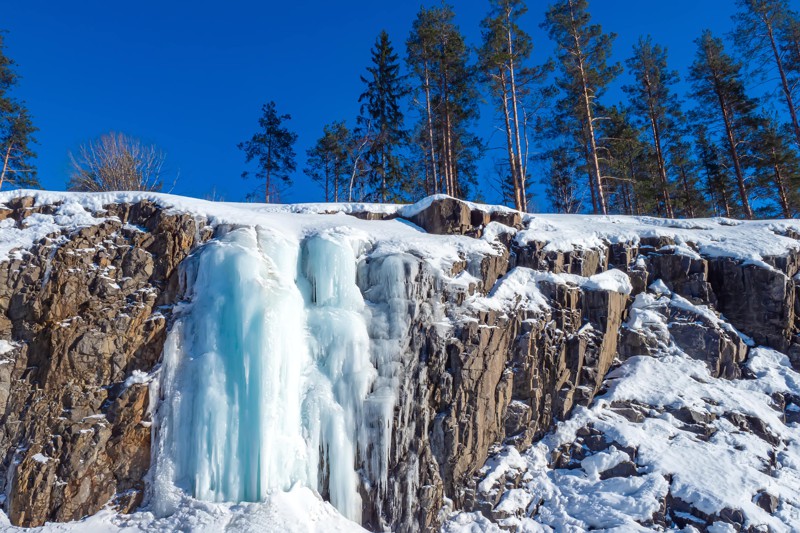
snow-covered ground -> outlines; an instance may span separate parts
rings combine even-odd
[[[689,357],[673,342],[665,342],[655,356],[635,356],[621,363],[607,378],[608,390],[588,408],[578,407],[568,420],[560,422],[552,433],[524,453],[512,447],[501,447],[485,466],[479,492],[503,491],[499,504],[493,510],[495,523],[479,512],[455,514],[443,529],[448,533],[501,531],[497,523],[515,531],[534,532],[567,531],[636,531],[663,530],[698,531],[709,520],[711,532],[734,532],[733,520],[757,531],[790,532],[800,530],[800,417],[791,415],[800,411],[800,374],[793,370],[786,355],[766,348],[753,348],[745,365],[749,372],[743,379],[730,380],[712,377],[706,362]],[[694,308],[678,296],[643,294],[638,296],[628,326],[634,329],[668,328],[667,318],[655,310],[671,304]],[[663,518],[666,528],[653,523],[654,514],[663,513],[668,497],[674,512]],[[710,314],[710,310],[693,308],[697,313]],[[773,514],[764,509],[774,504]]]
[[[309,488],[297,487],[287,492],[277,491],[262,503],[250,503],[232,504],[207,502],[185,497],[179,504],[175,513],[165,518],[157,518],[153,513],[146,511],[122,516],[110,510],[104,510],[93,516],[77,522],[52,524],[36,528],[20,528],[9,525],[6,515],[0,512],[0,530],[5,532],[76,533],[132,533],[144,531],[155,533],[191,532],[198,533],[258,533],[275,532],[298,533],[365,533],[364,529],[344,517],[330,504],[324,501]]]

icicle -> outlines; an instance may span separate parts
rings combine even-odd
[[[274,490],[289,490],[296,482],[318,490],[349,519],[361,522],[360,461],[367,459],[366,482],[386,489],[390,436],[402,347],[398,339],[407,335],[409,302],[403,286],[416,263],[408,258],[383,260],[373,282],[379,286],[369,299],[383,302],[375,315],[368,311],[357,282],[357,267],[362,245],[359,240],[333,230],[313,235],[298,243],[269,230],[233,229],[198,252],[184,270],[191,300],[172,329],[165,350],[161,379],[162,405],[157,416],[160,424],[156,449],[153,505],[161,515],[170,513],[181,493],[212,501],[262,501]]]

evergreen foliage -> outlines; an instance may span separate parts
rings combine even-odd
[[[259,130],[248,140],[238,144],[238,148],[245,153],[246,164],[255,161],[257,169],[254,174],[257,179],[264,180],[264,199],[266,203],[278,201],[283,188],[292,184],[291,174],[296,170],[296,155],[293,147],[297,140],[297,135],[285,126],[285,122],[292,118],[287,114],[279,115],[274,101],[262,106],[262,116],[259,120]],[[250,177],[251,172],[245,171],[241,176],[245,178]]]
[[[383,202],[400,200],[399,186],[402,182],[402,161],[398,154],[400,147],[406,142],[408,134],[404,129],[404,119],[401,107],[403,99],[407,92],[400,71],[399,59],[389,39],[388,32],[382,31],[372,51],[372,64],[367,70],[369,76],[360,78],[366,86],[365,92],[360,96],[361,110],[360,125],[371,124],[372,138],[368,158],[370,167],[369,176],[369,185],[375,199]]]
[[[35,167],[33,161],[36,155],[32,148],[36,141],[33,135],[38,130],[33,124],[29,113],[24,103],[16,99],[11,94],[11,90],[18,84],[19,78],[15,70],[15,62],[4,54],[4,34],[0,31],[0,189],[5,185],[10,185],[16,187],[39,187]]]

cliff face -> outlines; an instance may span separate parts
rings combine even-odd
[[[133,205],[110,205],[97,219],[95,225],[50,234],[0,265],[0,335],[6,340],[0,372],[0,478],[4,479],[5,508],[12,523],[32,527],[48,521],[72,521],[97,512],[110,501],[121,511],[133,510],[143,501],[144,477],[150,466],[151,418],[148,385],[137,378],[152,370],[161,357],[171,306],[176,298],[178,265],[199,242],[205,223],[185,214],[167,215],[150,202]],[[3,212],[4,230],[25,226],[29,217],[59,217],[59,205],[35,205],[31,197],[8,202]]]
[[[667,343],[706,363],[712,376],[730,379],[740,378],[750,349],[739,333],[751,338],[750,345],[766,345],[789,355],[797,370],[800,350],[797,280],[799,252],[763,257],[763,262],[750,262],[732,257],[701,257],[686,243],[690,250],[679,250],[673,237],[643,237],[635,242],[602,242],[599,246],[562,252],[549,249],[545,234],[522,245],[510,237],[503,238],[499,256],[484,257],[468,266],[481,281],[468,290],[485,294],[499,288],[494,282],[518,266],[567,277],[539,275],[536,283],[547,303],[537,310],[518,308],[475,312],[470,308],[451,304],[454,322],[461,324],[447,339],[425,330],[421,344],[412,351],[421,355],[411,390],[401,395],[412,413],[411,420],[396,420],[396,428],[415,428],[414,438],[402,438],[403,430],[395,433],[397,479],[405,479],[410,468],[421,473],[416,506],[396,505],[389,526],[407,531],[438,528],[442,503],[448,498],[455,509],[475,510],[500,521],[508,513],[496,509],[505,495],[520,485],[524,472],[510,469],[506,481],[478,490],[481,468],[500,443],[524,450],[550,430],[554,420],[565,420],[576,405],[589,406],[601,387],[612,364],[633,356],[653,355]],[[430,232],[479,236],[492,218],[459,202],[442,199],[411,219]],[[648,329],[625,325],[636,297],[658,281],[666,291],[686,299],[687,305],[673,304],[661,309],[667,329]],[[600,278],[614,268],[627,276],[631,291],[609,290],[601,283],[586,283],[569,275]],[[692,510],[686,503],[673,509],[665,502],[660,525],[665,525],[665,513]],[[554,453],[553,466],[569,464],[570,453]],[[412,487],[398,487],[394,502],[402,502]],[[602,438],[598,452],[611,446],[614,440]],[[705,309],[717,310],[729,323],[723,321]],[[653,516],[640,523],[653,526]],[[616,407],[627,415],[628,404]],[[519,228],[521,221],[504,219]],[[698,513],[712,525],[711,517]],[[379,527],[377,520],[367,526]]]
[[[405,217],[431,234],[464,236],[487,240],[486,253],[465,252],[443,272],[412,252],[367,252],[358,260],[357,283],[375,321],[404,324],[395,405],[388,434],[388,472],[383,480],[365,479],[361,489],[364,527],[400,531],[437,530],[452,510],[477,511],[499,523],[510,515],[501,505],[504,496],[523,485],[524,471],[512,469],[486,484],[487,467],[505,445],[524,452],[580,406],[590,406],[597,395],[605,392],[608,372],[625,359],[653,355],[669,344],[704,364],[713,378],[740,379],[753,345],[764,345],[787,355],[796,369],[800,366],[800,294],[798,290],[799,248],[755,260],[705,253],[690,241],[644,231],[634,239],[596,239],[590,245],[568,248],[553,245],[553,232],[538,232],[516,212],[483,209],[450,199],[439,199],[412,211],[387,214],[367,210],[353,214],[366,220]],[[150,466],[154,396],[149,383],[160,360],[175,303],[184,297],[177,279],[183,261],[214,234],[208,219],[142,202],[106,204],[101,212],[83,214],[82,224],[55,232],[0,262],[0,338],[5,340],[0,368],[0,478],[4,479],[5,509],[12,523],[31,527],[49,521],[70,521],[95,513],[109,502],[123,513],[140,507]],[[3,228],[24,228],[29,217],[64,217],[57,203],[36,204],[32,198],[17,198],[0,211]],[[648,303],[667,327],[644,326],[632,319],[658,289],[676,296],[670,301]],[[567,466],[585,457],[567,444],[549,458],[554,468]],[[405,293],[386,295],[386,261],[397,261],[396,273]],[[640,524],[666,523],[670,508],[686,510],[688,504],[670,495],[661,513]],[[631,402],[614,408],[635,419],[641,406]],[[574,442],[602,434],[589,423]],[[363,473],[371,452],[362,449]],[[320,493],[326,496],[325,471]]]

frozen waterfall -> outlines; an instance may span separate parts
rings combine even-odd
[[[325,230],[297,240],[270,229],[238,228],[202,247],[183,267],[188,301],[179,312],[166,343],[161,374],[152,504],[157,514],[170,514],[184,494],[206,501],[249,502],[264,501],[271,492],[288,490],[298,484],[317,490],[348,518],[360,523],[362,506],[359,488],[362,483],[385,488],[392,416],[396,398],[396,379],[403,336],[408,334],[404,313],[379,314],[383,323],[374,324],[357,283],[358,260],[364,249],[364,240],[336,230]],[[387,261],[389,268],[379,281],[383,284],[404,284],[404,278],[391,270],[404,267]],[[385,286],[379,293],[394,301],[406,291],[401,287]]]

